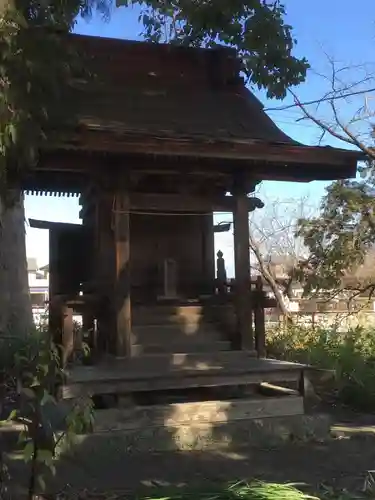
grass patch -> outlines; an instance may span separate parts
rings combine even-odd
[[[186,490],[175,494],[165,495],[154,495],[141,499],[144,500],[224,500],[318,500],[317,498],[307,494],[298,489],[295,485],[291,484],[267,483],[257,481],[252,483],[240,482],[221,489],[217,491],[209,491],[205,492],[191,491]]]
[[[256,481],[251,482],[241,481],[234,484],[219,487],[215,490],[211,489],[192,489],[186,486],[182,488],[171,489],[167,487],[155,487],[153,495],[144,495],[114,494],[113,492],[97,493],[86,491],[80,494],[72,496],[68,494],[62,494],[57,497],[61,500],[175,500],[357,500],[370,498],[366,492],[360,495],[351,493],[345,490],[337,490],[322,485],[319,489],[317,496],[307,493],[302,490],[303,485],[295,484],[287,484]]]
[[[259,481],[255,481],[250,483],[242,481],[216,491],[194,491],[186,489],[177,493],[168,495],[164,494],[156,494],[151,496],[139,498],[139,500],[237,500],[352,500],[360,498],[347,492],[339,492],[329,488],[322,487],[320,496],[313,496],[301,490],[298,484],[291,484],[269,483]]]

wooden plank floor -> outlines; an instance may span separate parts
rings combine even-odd
[[[258,384],[264,382],[299,381],[304,365],[269,359],[257,359],[242,351],[227,351],[214,353],[145,355],[127,359],[113,359],[95,366],[77,366],[71,369],[67,377],[67,381],[62,390],[62,397],[70,398],[89,393],[94,394],[121,393],[156,390],[162,390],[186,388]]]
[[[212,353],[146,354],[129,359],[113,358],[93,366],[77,366],[68,371],[68,380],[76,382],[84,382],[92,380],[140,379],[170,374],[186,376],[188,372],[201,373],[212,371],[222,371],[227,370],[238,373],[248,373],[255,372],[260,373],[303,369],[304,365],[272,359],[258,359],[243,351],[225,351]]]

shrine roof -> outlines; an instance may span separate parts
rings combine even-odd
[[[88,62],[88,68],[96,78],[88,85],[77,82],[76,110],[80,123],[91,129],[128,133],[161,134],[179,137],[202,137],[216,139],[253,139],[267,142],[297,144],[277,127],[264,111],[261,103],[245,86],[240,74],[240,64],[235,51],[222,47],[215,49],[204,49],[91,37],[71,34],[75,46],[82,51]]]
[[[335,148],[304,146],[282,132],[266,113],[261,103],[247,88],[241,75],[241,64],[234,50],[223,47],[208,49],[195,48],[75,35],[69,35],[69,39],[77,50],[85,57],[85,66],[94,76],[93,80],[73,82],[73,99],[76,123],[60,141],[58,147],[64,149],[122,154],[140,154],[201,157],[216,159],[280,163],[282,173],[289,163],[310,169],[309,178],[299,180],[348,178],[355,175],[359,153]],[[322,171],[315,174],[316,165]]]

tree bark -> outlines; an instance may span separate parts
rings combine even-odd
[[[0,335],[12,335],[23,336],[29,334],[33,325],[33,319],[29,289],[26,253],[24,201],[23,194],[19,191],[13,191],[8,193],[14,202],[11,206],[5,205],[0,195]],[[9,10],[13,9],[15,5],[14,0],[0,0],[0,18],[4,18]]]
[[[33,325],[33,320],[28,280],[27,262],[26,255],[24,198],[20,192],[14,192],[13,198],[15,202],[10,208],[4,206],[0,198],[0,335],[9,334],[19,336],[27,335],[31,332]]]

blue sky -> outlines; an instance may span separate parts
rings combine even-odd
[[[339,64],[352,65],[372,62],[375,32],[375,4],[373,0],[359,0],[354,3],[347,0],[284,0],[287,11],[287,22],[294,27],[294,35],[298,42],[295,54],[307,57],[314,71],[329,74],[325,52],[334,58]],[[75,29],[76,33],[117,38],[140,39],[141,27],[138,23],[138,9],[115,9],[109,22],[104,22],[96,15],[90,22],[79,20]],[[39,219],[70,222],[78,222],[78,203],[76,199],[63,199],[48,197],[26,197],[26,216]],[[261,186],[260,195],[267,202],[275,199],[286,202],[285,207],[294,199],[309,196],[309,203],[317,206],[324,191],[325,184],[320,182],[306,184],[267,182]],[[269,114],[280,127],[293,138],[307,144],[315,144],[319,136],[316,126],[303,122],[295,122],[299,115],[295,108],[290,110],[269,112]],[[48,262],[48,232],[27,228],[27,255],[37,257],[40,266]],[[313,72],[309,72],[307,81],[296,90],[302,102],[318,98],[325,92],[326,85],[322,79],[316,76]],[[231,232],[219,237],[216,243],[227,255],[227,262],[232,260],[231,253],[232,239]],[[276,107],[292,103],[291,97],[282,101],[267,101],[262,93],[256,92],[266,107]],[[325,140],[332,145],[340,145],[332,140]]]

